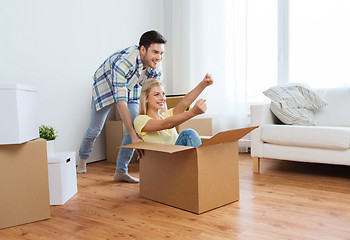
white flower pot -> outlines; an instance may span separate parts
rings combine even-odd
[[[55,140],[49,140],[51,141],[47,141],[47,155],[49,156],[54,154],[55,150]]]

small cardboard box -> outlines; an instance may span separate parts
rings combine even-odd
[[[177,132],[180,133],[185,129],[186,129],[190,128],[196,130],[199,135],[202,136],[212,136],[212,118],[193,118],[191,119],[190,119],[176,127]]]
[[[107,161],[110,162],[116,162],[119,154],[119,147],[120,147],[125,134],[126,129],[121,120],[119,121],[106,121],[106,126],[105,124],[106,130],[106,149]],[[137,161],[137,155],[135,152],[130,162],[134,162]]]
[[[77,193],[77,187],[76,164],[75,157],[76,153],[74,152],[56,152],[53,154],[48,156],[48,171],[49,179],[50,201],[50,205],[62,205],[66,202]]]
[[[0,204],[0,229],[50,218],[50,204],[49,195],[48,172],[47,156],[46,149],[46,140],[40,139],[36,139],[22,144],[6,145],[0,145],[0,187],[1,191]]]
[[[145,154],[140,161],[140,196],[149,199],[195,213],[199,214],[239,200],[238,140],[253,130],[258,127],[245,128],[221,132],[206,141],[198,148],[180,146],[163,144],[147,143],[137,143],[125,146],[127,148],[145,149]]]
[[[38,104],[37,90],[33,87],[19,84],[8,84],[6,85],[0,85],[0,113],[1,117],[0,134],[0,145],[13,144],[19,144],[39,137]]]

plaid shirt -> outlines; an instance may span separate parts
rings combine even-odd
[[[147,68],[143,79],[139,79],[142,72],[143,66],[140,56],[138,46],[135,45],[119,51],[110,56],[97,70],[94,75],[94,80],[92,94],[95,106],[97,111],[109,105],[120,101],[131,102],[138,102],[141,92],[141,87],[146,80],[150,78],[155,78],[162,81],[162,70],[160,65],[155,69],[148,67]]]

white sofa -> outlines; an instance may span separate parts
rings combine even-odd
[[[252,132],[251,139],[251,155],[253,158],[253,170],[256,174],[260,172],[260,159],[265,158],[296,161],[321,163],[345,165],[350,165],[350,87],[341,87],[343,88],[315,89],[313,90],[329,104],[326,107],[313,111],[317,122],[317,126],[308,126],[286,125],[282,124],[273,114],[270,110],[270,104],[251,105],[251,122],[253,126],[257,125],[261,127]]]

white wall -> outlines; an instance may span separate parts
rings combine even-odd
[[[40,123],[54,126],[58,131],[59,136],[56,142],[56,151],[78,151],[81,140],[89,122],[91,98],[92,76],[97,67],[110,55],[117,50],[138,43],[140,35],[147,30],[154,29],[164,33],[163,0],[39,0],[0,0],[0,74],[0,84],[7,83],[18,83],[35,86],[39,89],[40,111]],[[104,133],[96,141],[95,147],[89,161],[105,159]]]

